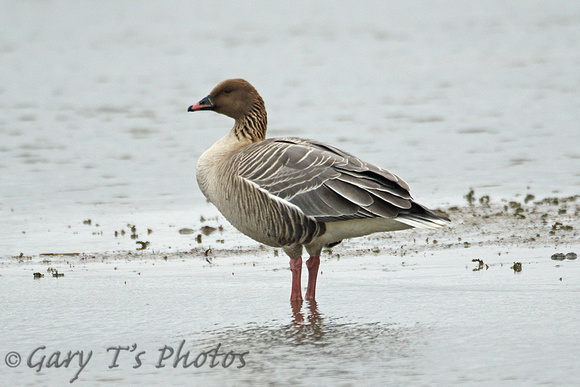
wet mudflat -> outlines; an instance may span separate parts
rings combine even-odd
[[[289,303],[290,277],[287,260],[281,251],[253,243],[243,247],[242,237],[219,217],[205,221],[216,227],[196,248],[178,252],[133,251],[71,255],[41,255],[8,257],[0,260],[0,291],[5,311],[0,319],[4,352],[17,351],[23,362],[16,369],[2,365],[2,378],[23,384],[59,384],[78,376],[74,383],[102,384],[201,383],[234,385],[245,384],[334,384],[355,385],[360,382],[404,384],[461,383],[573,384],[578,376],[574,351],[579,344],[576,306],[580,289],[580,262],[574,259],[554,260],[553,254],[580,252],[578,233],[580,202],[577,197],[529,201],[481,202],[476,197],[473,204],[443,209],[454,219],[451,228],[435,231],[414,230],[355,239],[323,252],[317,302]],[[48,359],[58,350],[62,360],[69,351],[93,352],[82,370],[77,358],[66,367],[47,366]],[[195,234],[181,235],[197,243]],[[33,278],[36,272],[44,274],[43,278]],[[65,276],[54,277],[55,270]]]

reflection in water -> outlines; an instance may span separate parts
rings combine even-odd
[[[306,324],[304,321],[304,314],[302,311],[303,301],[291,301],[292,316],[293,314],[292,324],[296,330],[296,335],[298,339],[303,334],[313,336],[321,336],[323,331],[321,330],[323,318],[319,312],[317,302],[313,300],[306,301],[308,311]]]
[[[342,382],[355,383],[363,378],[368,382],[370,374],[372,380],[380,381],[386,377],[395,381],[397,376],[408,378],[420,374],[414,369],[418,353],[424,345],[426,329],[418,324],[410,327],[378,322],[372,323],[363,323],[350,320],[346,317],[334,318],[323,315],[315,301],[291,302],[290,323],[282,324],[278,321],[262,324],[253,323],[204,333],[202,338],[198,343],[203,347],[211,347],[220,342],[223,348],[239,352],[250,351],[244,358],[247,362],[244,372],[248,383],[272,382],[281,384],[296,383],[310,384],[315,381],[324,384]]]

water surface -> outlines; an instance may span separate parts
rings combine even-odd
[[[16,350],[24,359],[16,369],[0,363],[0,382],[12,385],[61,385],[73,378],[79,367],[30,369],[24,357],[41,345],[48,353],[92,349],[93,358],[74,383],[92,385],[131,384],[305,385],[416,384],[573,384],[577,382],[578,314],[578,261],[553,262],[552,253],[579,251],[576,201],[549,206],[529,204],[523,224],[506,201],[491,212],[451,214],[456,219],[449,229],[432,234],[411,231],[393,237],[382,235],[343,244],[323,258],[318,304],[290,305],[287,258],[240,235],[204,200],[195,182],[196,159],[232,126],[231,120],[208,112],[188,114],[186,108],[206,95],[221,80],[239,76],[251,81],[267,102],[270,136],[301,136],[326,141],[396,173],[411,185],[413,197],[427,206],[465,210],[465,195],[473,187],[478,198],[489,194],[492,202],[577,195],[580,185],[580,3],[574,1],[480,2],[359,2],[355,4],[329,2],[280,4],[260,1],[187,4],[172,1],[147,5],[137,2],[2,2],[0,13],[0,297],[0,356]],[[156,367],[162,348],[183,343],[193,356],[220,346],[224,353],[249,351],[246,367]],[[113,369],[110,347],[135,345],[144,354],[141,368],[127,352]],[[224,227],[197,241],[201,226]],[[491,269],[474,272],[472,259],[483,259]],[[514,261],[524,262],[524,270],[517,274],[510,268]],[[66,276],[54,279],[49,269],[57,269]],[[149,242],[146,250],[137,252],[138,241]],[[33,272],[42,272],[46,277],[34,281]],[[65,252],[79,256],[38,255]],[[573,227],[568,232],[555,223]]]

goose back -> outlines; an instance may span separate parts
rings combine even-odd
[[[237,172],[241,178],[250,184],[255,184],[269,194],[272,199],[286,201],[296,206],[307,216],[321,222],[331,222],[364,218],[387,218],[396,217],[401,210],[411,209],[412,202],[407,184],[396,175],[325,143],[299,138],[286,138],[268,139],[259,143],[249,145],[232,154],[232,163],[239,166]]]

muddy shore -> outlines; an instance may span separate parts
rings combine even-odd
[[[466,195],[467,205],[439,208],[453,220],[448,227],[431,231],[414,229],[391,233],[381,233],[345,241],[334,248],[324,250],[323,259],[348,259],[358,256],[377,255],[401,258],[431,253],[435,251],[448,251],[463,250],[477,247],[486,249],[488,255],[496,255],[509,263],[509,250],[516,248],[526,249],[543,248],[552,249],[563,254],[580,252],[580,196],[538,198],[530,194],[517,197],[512,200],[492,201],[486,194],[478,198],[472,191]],[[92,232],[96,237],[113,240],[124,238],[135,242],[135,249],[94,253],[80,249],[74,252],[48,252],[37,255],[22,254],[4,258],[0,261],[2,266],[18,263],[50,265],[105,260],[163,259],[197,259],[212,265],[225,258],[236,258],[242,261],[276,257],[283,263],[287,259],[281,250],[259,244],[242,235],[220,216],[205,217],[201,215],[199,224],[204,225],[196,229],[172,227],[172,232],[189,241],[193,248],[180,251],[171,251],[148,241],[156,232],[146,225],[127,225],[116,230],[105,229],[97,224],[98,233]],[[82,222],[91,227],[91,219]],[[138,231],[147,230],[139,236]],[[479,255],[473,259],[482,259]]]
[[[452,218],[450,227],[434,231],[412,230],[353,239],[323,252],[316,302],[289,304],[290,282],[288,259],[281,251],[255,243],[235,231],[220,217],[206,215],[197,227],[170,227],[171,232],[191,243],[192,248],[158,250],[153,236],[162,232],[141,223],[125,225],[126,236],[119,235],[120,228],[99,226],[102,232],[94,238],[126,238],[135,244],[132,250],[89,253],[80,246],[78,251],[15,256],[0,258],[0,288],[4,310],[0,319],[2,346],[19,366],[3,369],[0,379],[15,384],[56,385],[77,377],[73,383],[95,385],[169,382],[176,384],[206,383],[225,385],[254,384],[288,385],[331,384],[355,385],[359,382],[406,384],[500,383],[508,379],[527,384],[569,384],[579,376],[575,367],[578,323],[576,308],[580,270],[580,262],[574,258],[579,251],[579,197],[537,199],[527,195],[497,202],[471,193],[465,205],[439,208]],[[26,364],[40,364],[40,348],[48,354],[82,350],[94,354],[89,365],[37,369]],[[178,347],[192,354],[238,354],[235,367],[209,367],[210,363],[175,362]],[[123,351],[112,369],[111,348],[136,348],[141,364]],[[140,244],[130,238],[132,227],[139,236]],[[78,227],[97,228],[92,222]]]

